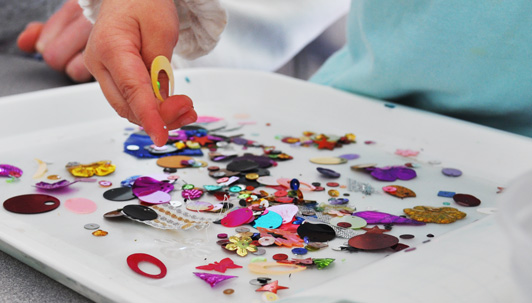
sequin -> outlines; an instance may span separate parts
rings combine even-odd
[[[150,71],[152,87],[156,97],[162,102],[165,99],[161,95],[158,84],[158,79],[160,71],[164,71],[167,75],[169,82],[169,88],[168,96],[173,95],[174,89],[174,82],[175,84],[173,72],[171,65],[169,61],[166,57],[161,55],[154,58],[153,62],[152,60]]]
[[[97,237],[101,237],[109,235],[108,234],[108,232],[100,229],[97,230],[92,233],[92,234]]]
[[[6,164],[0,164],[0,176],[3,177],[13,177],[18,178],[22,176],[23,172],[21,169],[15,166]]]
[[[212,287],[216,286],[219,283],[224,281],[228,279],[236,278],[238,276],[232,276],[215,274],[205,273],[194,272],[193,274],[195,275],[206,282]]]
[[[272,282],[267,284],[256,290],[257,291],[264,291],[271,292],[275,294],[276,294],[278,290],[287,289],[289,288],[287,287],[278,285],[278,281],[274,281]]]
[[[338,197],[340,194],[338,190],[337,190],[332,189],[328,191],[329,196],[334,197]]]
[[[461,212],[455,208],[449,207],[439,207],[441,208],[426,206],[416,206],[412,209],[408,208],[403,210],[411,219],[422,222],[431,223],[446,224],[451,223],[466,217],[466,213]]]
[[[229,258],[225,258],[218,262],[210,263],[210,264],[202,266],[197,266],[196,269],[208,270],[212,270],[224,273],[227,269],[242,268],[242,266],[236,264]]]
[[[246,256],[249,252],[253,252],[257,251],[257,247],[255,245],[251,244],[252,240],[250,237],[241,237],[233,236],[229,238],[230,243],[225,246],[226,249],[232,251],[236,251],[237,254],[242,257]]]
[[[453,196],[453,200],[458,204],[462,206],[469,207],[473,207],[477,206],[481,204],[481,201],[477,198],[471,195],[467,194],[456,194]]]
[[[393,196],[403,199],[403,198],[412,197],[416,197],[416,195],[414,191],[405,187],[397,185],[390,185],[382,188],[384,192],[385,192]]]
[[[232,289],[225,289],[223,292],[224,294],[229,295],[233,294],[235,291]]]
[[[75,177],[81,177],[86,178],[90,177],[94,175],[101,176],[105,176],[110,174],[114,172],[117,167],[111,163],[111,161],[104,160],[104,161],[95,162],[90,164],[83,165],[75,162],[68,163],[66,166],[67,170]]]
[[[315,258],[317,259],[313,259],[313,263],[318,267],[316,268],[320,269],[320,270],[330,266],[335,260],[336,259],[328,258]]]

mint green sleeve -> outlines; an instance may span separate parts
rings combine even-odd
[[[352,1],[349,15],[346,46],[331,57],[313,77],[311,81],[354,93],[395,102],[532,137],[532,14],[532,2],[525,0],[501,1],[425,0],[400,0],[396,1],[382,0]]]

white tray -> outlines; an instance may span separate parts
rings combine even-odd
[[[393,273],[401,267],[411,268],[416,274],[432,275],[429,267],[417,266],[436,259],[445,267],[451,254],[460,255],[464,250],[481,248],[468,242],[467,237],[488,237],[487,232],[497,230],[491,217],[476,210],[495,206],[497,186],[506,186],[511,179],[532,167],[532,140],[527,138],[400,106],[394,108],[386,107],[384,102],[361,97],[277,75],[257,72],[198,69],[176,71],[176,91],[191,96],[199,115],[223,117],[232,122],[253,122],[231,134],[244,133],[246,138],[276,147],[293,156],[294,160],[283,162],[271,170],[272,175],[309,181],[327,182],[316,170],[317,165],[307,161],[311,157],[358,153],[362,158],[330,168],[342,173],[340,184],[347,184],[347,178],[370,183],[379,191],[370,197],[350,191],[351,204],[362,210],[370,208],[400,215],[403,208],[419,205],[442,206],[448,199],[435,196],[440,189],[472,194],[483,201],[477,209],[451,205],[469,214],[465,219],[449,225],[395,226],[390,234],[397,236],[404,233],[415,234],[416,238],[400,242],[420,248],[409,253],[401,252],[393,254],[389,251],[348,253],[327,249],[306,255],[313,258],[328,257],[337,259],[332,267],[322,270],[311,269],[289,276],[270,276],[289,289],[278,291],[281,298],[298,298],[307,294],[338,295],[355,300],[372,298],[372,289],[363,287],[362,278],[351,279],[358,272],[371,273],[369,283],[396,283],[395,291],[409,279]],[[215,244],[218,232],[235,233],[232,229],[215,226],[203,231],[164,231],[134,222],[119,222],[103,219],[103,213],[137,202],[109,202],[101,196],[105,190],[94,183],[76,183],[68,194],[53,194],[62,201],[74,197],[90,198],[98,204],[98,211],[87,215],[74,214],[61,206],[55,211],[37,215],[19,215],[0,209],[0,248],[8,253],[95,301],[142,302],[172,301],[195,302],[261,302],[261,296],[248,281],[257,277],[246,269],[251,257],[242,258],[225,252]],[[117,116],[105,100],[96,83],[0,98],[0,164],[11,164],[22,168],[25,173],[19,182],[7,183],[0,178],[0,202],[17,195],[35,193],[33,174],[37,168],[36,158],[50,162],[48,174],[68,175],[64,165],[71,161],[86,163],[102,160],[112,160],[118,171],[104,179],[112,181],[115,186],[131,175],[162,173],[154,160],[139,160],[122,152],[123,143],[130,132],[125,130],[130,124]],[[303,130],[335,135],[356,134],[358,142],[332,151],[313,148],[294,148],[277,140],[276,136],[301,136]],[[416,179],[404,182],[379,182],[364,174],[349,170],[350,165],[373,162],[385,166],[413,162],[421,165]],[[225,274],[239,276],[213,288],[192,274],[197,266],[220,260],[228,256],[245,268],[229,270]],[[126,264],[127,255],[140,252],[150,254],[165,262],[169,274],[162,280],[152,280],[135,274]],[[500,287],[486,285],[494,302],[510,294],[509,282],[495,274],[495,265],[476,272]],[[380,187],[390,184],[403,185],[416,191],[418,198],[400,200],[380,192]],[[204,169],[187,169],[177,173],[185,180],[198,186],[215,183]],[[461,300],[458,290],[450,294],[447,286],[430,290],[436,298]],[[110,235],[98,238],[82,227],[87,223],[97,223]],[[455,167],[465,172],[459,179],[441,175],[442,167]],[[394,154],[396,149],[409,149],[421,151],[417,157],[405,158]],[[506,253],[502,248],[488,263],[500,262],[499,271],[504,267]],[[407,294],[390,290],[389,295],[397,301],[417,300]],[[325,202],[328,196],[323,193],[307,193],[305,197]],[[268,248],[266,258],[280,252],[291,254],[288,248]],[[382,273],[378,263],[402,265]],[[437,236],[430,243],[424,243],[429,232]],[[233,287],[235,294],[225,296],[221,291]],[[330,293],[335,288],[354,291]],[[346,242],[336,238],[330,246]],[[374,145],[363,144],[367,140],[376,141]],[[440,275],[441,281],[452,278]],[[375,300],[382,302],[382,293]],[[419,286],[411,285],[414,293]],[[479,225],[491,228],[474,228]],[[204,214],[214,219],[216,215]]]

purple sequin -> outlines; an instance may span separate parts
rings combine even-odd
[[[76,183],[78,181],[70,182],[67,180],[62,180],[54,183],[40,182],[35,184],[36,187],[43,190],[54,190],[64,188],[69,186],[72,184]]]
[[[181,192],[183,198],[194,200],[192,199],[199,199],[203,194],[204,193],[200,190],[196,189],[191,189],[189,190],[183,190],[182,193]]]
[[[374,167],[365,169],[376,179],[382,181],[394,181],[398,179],[401,180],[411,180],[417,176],[415,170],[401,166],[395,166],[391,167],[387,167],[381,168]]]
[[[427,223],[417,221],[410,219],[390,214],[374,211],[363,211],[359,212],[353,213],[354,216],[360,217],[366,220],[367,224],[388,224],[409,225],[424,225]]]
[[[135,196],[139,197],[151,194],[157,191],[161,191],[167,193],[168,193],[174,189],[173,185],[167,182],[159,181],[153,178],[149,177],[138,177],[134,182],[132,187],[133,193]]]
[[[23,172],[20,168],[11,165],[5,164],[0,164],[0,176],[9,177],[14,177],[18,178],[22,176]]]

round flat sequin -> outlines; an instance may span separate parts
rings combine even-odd
[[[221,224],[226,227],[234,227],[251,222],[254,218],[253,213],[250,209],[246,208],[240,208],[229,213],[221,220]]]
[[[265,246],[270,246],[274,244],[275,242],[275,238],[273,237],[260,237],[258,241],[260,245]]]
[[[131,187],[118,187],[120,188],[115,188],[107,190],[103,195],[104,198],[111,201],[126,201],[135,199],[136,197],[133,193],[133,191]]]
[[[364,227],[367,225],[367,221],[364,219],[360,217],[349,215],[345,215],[347,216],[337,217],[332,217],[329,223],[332,225],[335,225],[340,226],[340,223],[345,223],[350,224],[350,228],[355,229],[359,229]]]
[[[288,259],[288,255],[281,253],[277,253],[279,254],[276,254],[272,256],[273,260],[278,261],[286,260]]]
[[[302,240],[307,237],[309,241],[314,242],[326,242],[331,240],[335,238],[336,234],[333,228],[326,224],[320,224],[302,223],[297,229],[297,233]]]
[[[112,186],[112,182],[103,180],[102,180],[98,182],[101,187],[108,187]]]
[[[324,176],[330,178],[338,178],[342,175],[341,174],[333,170],[325,168],[319,167],[317,167],[318,172]]]
[[[169,156],[167,157],[163,157],[158,159],[156,163],[158,166],[168,168],[179,168],[188,167],[182,163],[188,163],[189,160],[193,160],[193,158],[186,156]]]
[[[132,151],[137,151],[141,148],[137,145],[127,145],[126,148],[127,150]]]
[[[261,216],[254,221],[254,227],[257,228],[259,227],[271,229],[275,229],[279,227],[283,222],[283,219],[278,213],[271,211],[266,214]]]
[[[473,207],[477,206],[481,204],[481,201],[477,198],[471,195],[467,194],[456,194],[453,196],[453,200],[458,204],[462,206],[469,207]]]
[[[152,154],[159,155],[176,152],[179,149],[175,146],[171,145],[164,145],[160,147],[153,145],[148,145],[143,147],[145,149]]]
[[[229,295],[233,294],[235,291],[232,289],[225,289],[223,292],[224,294]]]
[[[449,168],[444,168],[443,167],[442,172],[445,176],[454,177],[458,177],[462,175],[462,171],[458,170],[459,169]]]
[[[104,218],[111,218],[122,217],[124,216],[121,209],[116,210],[110,211],[103,215]]]
[[[329,187],[338,187],[339,185],[339,183],[335,182],[328,182],[325,184]]]
[[[242,159],[238,160],[234,160],[230,163],[227,166],[227,170],[235,172],[244,172],[254,170],[258,168],[259,168],[259,164],[256,162],[251,160],[245,159]]]
[[[259,177],[260,176],[256,173],[249,173],[245,175],[245,178],[248,180],[257,180]]]
[[[360,158],[360,155],[356,154],[343,154],[345,155],[340,155],[339,158],[342,158],[348,160],[354,160]]]
[[[363,163],[365,164],[361,164],[350,166],[351,170],[363,170],[367,168],[375,167],[378,165],[375,163]]]
[[[246,227],[241,226],[239,227],[238,227],[234,230],[238,233],[245,233],[250,232],[250,229]]]
[[[256,180],[258,183],[270,186],[276,186],[278,185],[277,178],[276,178],[272,176],[261,176]]]
[[[413,239],[415,236],[411,234],[403,234],[399,236],[399,238],[404,239]]]
[[[265,254],[266,252],[266,250],[265,249],[261,247],[257,247],[257,250],[254,252],[252,252],[253,255],[260,256]]]
[[[95,223],[89,223],[84,225],[84,228],[88,230],[96,230],[100,228],[100,225],[99,225]]]
[[[187,210],[194,211],[209,211],[213,209],[214,207],[215,206],[211,203],[202,201],[190,201],[186,203],[186,206]]]
[[[148,207],[141,205],[126,205],[122,210],[123,213],[130,217],[141,221],[158,219],[157,218],[158,216],[156,212],[152,209]]]
[[[279,296],[276,294],[272,292],[264,292],[261,297],[262,297],[263,302],[274,302],[279,300]]]
[[[324,165],[334,165],[343,164],[347,162],[347,160],[343,158],[335,157],[316,157],[314,158],[310,158],[310,162],[317,164]]]
[[[338,190],[337,190],[332,189],[328,191],[328,195],[332,197],[338,197],[340,194]]]
[[[34,214],[47,212],[55,209],[60,206],[60,201],[56,198],[52,196],[40,194],[30,194],[26,195],[22,195],[13,197],[6,200],[3,204],[5,209],[11,212],[23,214]]]
[[[95,212],[97,209],[97,204],[91,200],[84,198],[70,198],[65,201],[65,208],[75,213],[82,214],[89,214]]]
[[[398,238],[393,236],[379,233],[367,233],[355,236],[348,241],[349,246],[364,250],[377,250],[391,247],[395,245],[399,242]]]
[[[171,195],[165,192],[161,191],[157,191],[150,194],[140,196],[137,198],[143,202],[151,204],[159,204],[166,203],[170,202],[171,198]]]
[[[269,283],[272,279],[268,277],[258,277],[257,279],[253,279],[248,282],[252,285],[261,286]]]
[[[308,253],[308,250],[304,248],[294,248],[293,250],[292,248],[292,253],[296,255],[304,255]]]

